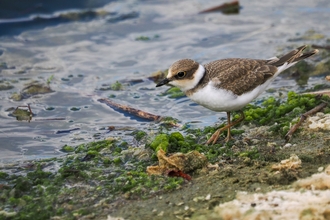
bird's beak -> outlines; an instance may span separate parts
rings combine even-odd
[[[156,87],[159,87],[164,85],[170,82],[171,81],[167,78],[164,79],[157,84]]]

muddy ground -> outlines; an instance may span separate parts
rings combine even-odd
[[[192,181],[186,181],[180,188],[169,193],[165,193],[157,195],[149,199],[127,200],[123,199],[116,202],[114,207],[109,210],[110,215],[114,217],[122,217],[126,219],[193,219],[198,216],[206,216],[212,213],[213,208],[219,204],[233,200],[237,192],[242,191],[253,192],[268,192],[274,190],[281,190],[291,188],[291,184],[298,179],[307,177],[318,172],[319,167],[326,167],[330,162],[330,148],[329,131],[315,131],[309,130],[306,125],[304,130],[294,136],[288,145],[281,136],[273,136],[266,133],[266,127],[247,130],[244,134],[240,136],[233,147],[238,149],[247,144],[251,147],[258,149],[260,155],[259,159],[241,158],[228,158],[217,163],[220,167],[217,169],[210,169],[198,175],[192,175]],[[277,172],[271,168],[273,164],[278,164],[281,160],[289,158],[291,154],[295,154],[302,160],[302,165],[300,169],[285,170]],[[255,136],[251,139],[247,139],[252,137],[251,135]],[[244,143],[243,139],[248,141]]]

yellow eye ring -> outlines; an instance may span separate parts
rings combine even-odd
[[[178,72],[177,75],[178,78],[182,78],[185,77],[186,73],[187,72],[182,71],[180,72]]]

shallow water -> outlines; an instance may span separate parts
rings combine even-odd
[[[191,58],[203,63],[216,59],[231,57],[267,58],[287,52],[289,46],[299,46],[303,44],[324,44],[327,38],[315,40],[299,39],[306,31],[313,30],[326,36],[330,36],[329,20],[330,2],[326,0],[310,1],[274,1],[270,2],[250,1],[241,1],[240,14],[227,15],[220,13],[198,14],[201,10],[215,6],[213,1],[189,0],[179,1],[100,1],[77,1],[69,4],[65,0],[55,6],[50,3],[39,4],[36,0],[34,4],[14,6],[10,5],[2,6],[0,12],[0,81],[8,82],[15,87],[11,89],[0,91],[0,161],[7,161],[58,156],[62,153],[58,150],[64,145],[75,145],[111,135],[121,135],[126,140],[131,141],[130,133],[134,129],[158,129],[156,124],[114,110],[98,102],[97,98],[115,95],[114,101],[157,114],[171,116],[179,119],[182,124],[190,123],[192,127],[201,127],[215,124],[219,118],[224,118],[225,114],[212,112],[193,103],[188,98],[172,99],[161,95],[167,88],[155,88],[155,83],[148,79],[152,72],[167,69],[172,62],[182,58]],[[45,83],[50,76],[54,76],[49,87],[56,92],[31,97],[17,102],[10,99],[11,95],[22,90],[25,84],[35,80]],[[310,77],[307,85],[299,87],[294,79],[280,77],[269,87],[285,91],[291,90],[302,91],[322,82],[322,78]],[[29,104],[35,115],[30,123],[26,121],[18,121],[9,115],[8,108]],[[99,90],[106,85],[110,85],[116,81],[125,82],[123,91]],[[130,126],[127,130],[106,131],[107,126],[119,128]],[[39,121],[46,118],[65,118],[65,120]],[[73,131],[64,133],[57,132],[71,129],[78,129]],[[148,37],[150,40],[136,40],[140,37]],[[279,94],[265,92],[263,96]],[[75,112],[74,107],[80,109]]]

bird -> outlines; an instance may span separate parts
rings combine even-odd
[[[267,59],[231,58],[216,60],[203,65],[191,59],[182,59],[173,63],[168,70],[168,75],[155,86],[158,87],[168,84],[178,87],[182,91],[193,101],[206,108],[216,112],[227,112],[227,125],[217,130],[213,134],[205,144],[215,144],[219,138],[220,133],[228,129],[225,143],[232,139],[230,129],[245,119],[245,115],[241,109],[261,94],[274,79],[282,72],[298,62],[318,53],[317,49],[304,53],[302,52],[307,46],[306,44],[295,49],[280,57],[275,57]],[[230,121],[230,113],[237,110],[240,114],[239,118],[232,122]]]

